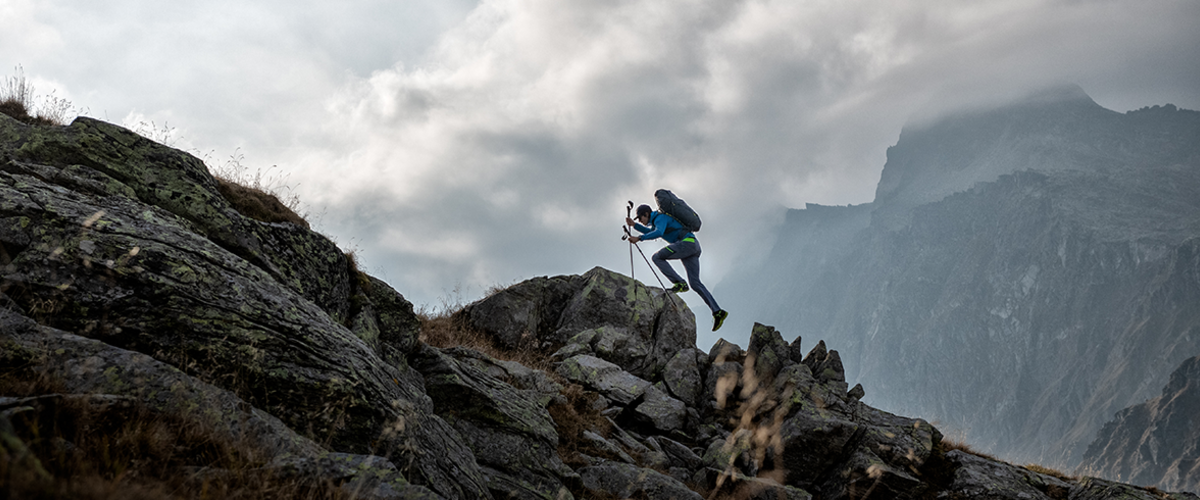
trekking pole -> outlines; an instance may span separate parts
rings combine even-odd
[[[631,241],[629,250],[631,265],[631,277],[636,283],[636,279],[634,273],[633,246]],[[627,206],[627,218],[631,218],[632,210],[634,204],[630,199]],[[625,237],[623,239],[627,240],[630,234],[627,225],[623,225],[622,227],[625,233]],[[635,301],[636,299],[636,284],[635,286]]]
[[[675,305],[674,301],[670,298],[671,292],[667,291],[665,286],[658,275],[653,266],[640,248],[636,243],[631,241],[631,244],[638,249],[638,252],[643,258],[654,275],[667,296],[667,300],[672,306],[676,313],[679,313],[678,306]],[[629,239],[631,235],[627,227],[624,227],[625,235],[621,238],[624,240]],[[634,285],[636,288],[636,281]]]

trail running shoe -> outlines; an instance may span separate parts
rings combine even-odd
[[[678,282],[680,283],[675,283],[673,287],[669,291],[676,293],[683,293],[689,291],[689,288],[687,284],[683,282]]]
[[[728,315],[728,312],[724,310],[719,310],[713,313],[714,325],[711,331],[717,331],[722,326],[724,321]]]

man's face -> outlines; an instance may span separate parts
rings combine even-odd
[[[649,224],[650,217],[650,213],[644,213],[640,215],[637,218],[640,223],[644,225]]]

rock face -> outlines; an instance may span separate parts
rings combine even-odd
[[[719,285],[731,308],[802,336],[819,335],[838,348],[850,384],[862,383],[867,403],[898,413],[922,415],[966,436],[971,443],[1003,458],[1071,469],[1079,464],[1088,442],[1115,411],[1145,400],[1166,383],[1170,368],[1197,354],[1200,327],[1200,149],[1200,113],[1164,106],[1121,114],[1100,107],[1075,87],[1045,94],[1006,107],[963,114],[919,127],[906,127],[890,150],[873,203],[848,207],[815,207],[789,211],[767,267],[730,273],[738,278]]]
[[[1046,481],[990,459],[947,453],[938,430],[924,420],[898,416],[865,405],[862,385],[848,390],[842,357],[821,340],[803,356],[799,337],[788,343],[776,328],[755,324],[747,349],[721,339],[707,354],[696,347],[692,312],[665,292],[598,267],[581,275],[534,278],[466,307],[450,319],[458,328],[490,336],[501,353],[537,353],[536,368],[463,347],[427,345],[411,304],[384,282],[363,274],[327,239],[301,226],[248,219],[224,200],[198,160],[105,123],[81,117],[68,127],[30,127],[0,116],[0,468],[8,477],[55,483],[48,466],[81,446],[45,431],[88,425],[75,419],[124,423],[134,414],[189,422],[220,443],[236,443],[246,463],[237,472],[202,461],[162,465],[180,477],[182,487],[204,489],[211,478],[239,474],[312,481],[342,489],[349,497],[374,499],[771,498],[838,500],[872,498],[957,498],[993,491],[1046,494],[1051,498],[1117,498],[1106,491],[1139,492],[1138,488],[1086,480]]]
[[[1104,426],[1086,452],[1082,467],[1110,477],[1117,477],[1134,484],[1196,492],[1200,492],[1200,356],[1188,359],[1173,372],[1161,395],[1144,403],[1122,410]]]

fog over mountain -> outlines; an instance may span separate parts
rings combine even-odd
[[[732,308],[779,328],[784,334],[825,339],[840,347],[849,382],[870,387],[866,400],[889,411],[925,415],[946,430],[1009,460],[1074,467],[1099,429],[1117,411],[1157,395],[1180,362],[1200,352],[1200,113],[1165,104],[1121,114],[1099,106],[1076,86],[1040,93],[1009,105],[905,127],[888,157],[872,204],[789,210],[770,257],[715,287]]]

